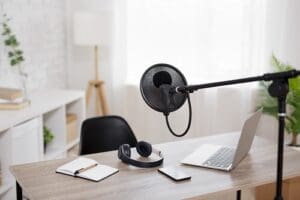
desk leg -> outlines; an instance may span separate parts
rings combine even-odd
[[[236,200],[241,200],[241,190],[238,190],[236,193]]]
[[[19,185],[17,181],[16,182],[16,192],[17,200],[22,200],[22,189],[20,185]]]

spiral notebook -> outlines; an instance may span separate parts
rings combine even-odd
[[[57,173],[61,173],[67,175],[78,177],[94,181],[100,181],[118,172],[118,169],[106,165],[102,165],[95,161],[95,160],[83,157],[80,157],[59,167],[56,170]]]

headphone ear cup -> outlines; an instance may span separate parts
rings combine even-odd
[[[130,145],[128,144],[124,144],[120,146],[118,150],[118,155],[119,159],[123,160],[122,159],[122,157],[125,156],[130,158],[131,154],[131,152]]]
[[[137,143],[136,148],[137,152],[143,157],[146,157],[150,156],[152,152],[152,148],[151,144],[148,143],[144,141],[141,141]]]

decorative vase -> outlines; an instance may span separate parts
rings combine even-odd
[[[28,74],[24,72],[21,66],[19,65],[16,67],[18,68],[18,72],[20,79],[21,88],[23,92],[24,97],[24,101],[30,102],[28,94],[27,82],[28,78]]]

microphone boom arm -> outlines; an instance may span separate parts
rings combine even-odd
[[[183,86],[179,86],[175,88],[174,88],[169,92],[174,93],[179,93],[179,92],[183,93],[187,92],[191,93],[197,90],[207,88],[223,86],[228,85],[239,84],[252,82],[257,81],[272,81],[286,79],[295,77],[299,75],[300,75],[300,71],[296,70],[291,70],[284,72],[268,73],[261,75],[263,76],[246,77],[248,78],[237,79],[225,81],[215,82],[202,84]]]

